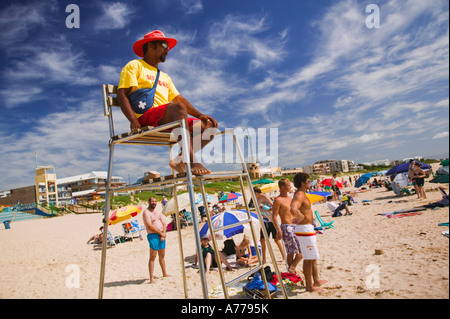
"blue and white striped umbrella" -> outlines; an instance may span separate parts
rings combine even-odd
[[[234,223],[242,221],[248,219],[246,210],[234,210],[232,211],[226,211],[213,216],[211,219],[213,228],[217,229],[224,226],[230,225]],[[219,232],[215,232],[217,237],[224,236],[228,238],[240,233],[244,233],[244,229],[249,229],[249,225],[247,222],[246,224],[237,226],[223,230]],[[206,224],[201,228],[200,233],[200,237],[210,234],[209,227],[208,223],[204,223]],[[252,219],[255,224],[253,225],[259,225],[258,216],[254,213],[250,213]]]

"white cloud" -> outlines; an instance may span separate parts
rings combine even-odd
[[[434,136],[433,135],[433,139],[438,139],[442,138],[449,137],[449,131],[447,131],[439,133]]]
[[[29,35],[31,31],[35,31],[37,29],[45,28],[51,18],[47,18],[46,13],[56,11],[56,1],[51,0],[49,1],[36,2],[32,5],[28,4],[19,4],[15,2],[0,12],[0,38],[2,39],[0,46],[9,51],[12,50],[13,45],[20,43]]]
[[[183,9],[184,12],[189,15],[191,14],[195,14],[203,12],[203,5],[201,0],[181,0],[181,5]]]
[[[96,30],[110,30],[121,29],[125,27],[132,21],[130,17],[134,12],[126,3],[118,2],[112,3],[100,3],[101,8],[102,12],[102,16],[100,16],[96,22],[95,27]]]

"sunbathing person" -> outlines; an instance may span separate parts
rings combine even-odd
[[[102,243],[103,235],[103,231],[102,233],[103,227],[103,226],[98,229],[102,232],[101,233],[93,235],[87,242],[87,244],[90,244],[92,241],[92,244],[100,244]]]
[[[236,262],[241,265],[248,266],[251,264],[258,262],[258,258],[257,256],[253,256],[251,250],[250,245],[250,241],[248,237],[244,235],[244,237],[240,244],[236,247]],[[248,249],[248,253],[246,253],[247,251]]]

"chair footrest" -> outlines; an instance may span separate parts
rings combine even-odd
[[[143,180],[142,182],[143,184],[147,184],[155,182],[167,181],[172,179],[185,177],[186,175],[186,173],[179,173],[177,174],[169,175],[156,178],[152,179]]]

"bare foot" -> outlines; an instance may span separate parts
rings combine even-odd
[[[319,280],[318,282],[314,282],[314,286],[316,287],[319,287],[323,285],[329,281],[326,280]]]
[[[202,164],[198,163],[192,163],[191,166],[191,170],[194,175],[206,175],[211,173],[211,171],[205,168]]]
[[[324,292],[324,290],[320,288],[316,287],[314,285],[310,288],[307,287],[306,290],[308,292]]]
[[[288,270],[289,273],[293,274],[297,274],[295,267],[290,266]]]
[[[179,173],[185,173],[185,164],[182,162],[176,159],[174,159],[169,162],[169,166],[175,171]]]

